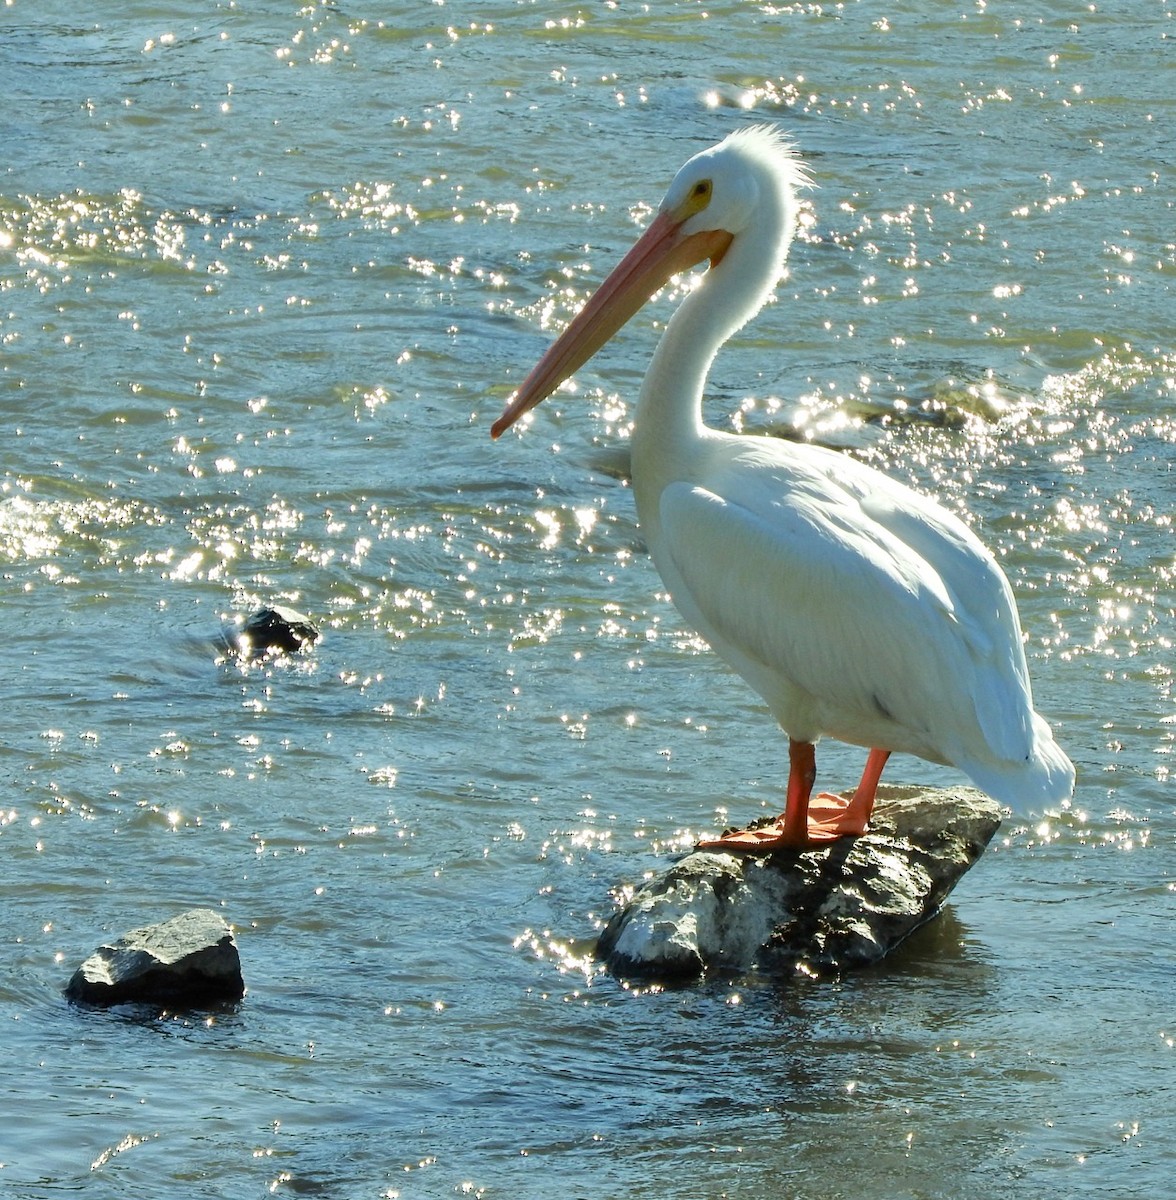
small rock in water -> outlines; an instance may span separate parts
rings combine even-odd
[[[194,909],[164,922],[128,932],[113,942],[99,946],[74,974],[64,992],[71,1001],[98,1006],[137,1002],[163,1003],[173,1007],[194,1007],[241,999],[245,991],[238,950],[230,926],[212,909]]]
[[[309,617],[289,607],[275,605],[263,608],[249,616],[239,630],[233,632],[230,639],[237,652],[249,656],[260,656],[272,651],[283,654],[295,653],[313,645],[320,638],[320,632]]]
[[[598,941],[597,956],[618,976],[669,979],[696,978],[711,970],[809,970],[835,972],[876,963],[937,912],[956,883],[981,855],[1002,820],[997,803],[971,787],[946,790],[881,786],[868,833],[814,849],[759,856],[713,851],[695,851],[643,886],[609,922]]]

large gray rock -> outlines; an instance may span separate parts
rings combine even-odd
[[[212,909],[194,909],[161,923],[129,932],[112,942],[99,946],[74,974],[66,988],[66,997],[76,1002],[101,1006],[132,1002],[164,1003],[173,1007],[197,1007],[213,1003],[238,1000],[245,994],[239,955],[230,926]]]
[[[781,851],[765,856],[695,850],[642,887],[609,922],[599,939],[597,954],[615,974],[625,977],[677,979],[696,977],[714,969],[842,971],[875,963],[936,913],[956,883],[981,854],[1001,822],[998,804],[971,787],[947,790],[881,786],[868,833],[804,851]]]

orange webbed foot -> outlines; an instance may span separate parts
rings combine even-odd
[[[817,842],[837,840],[847,836],[859,836],[867,831],[869,810],[854,804],[854,796],[848,798],[827,793],[821,793],[810,800],[808,811],[809,839]]]
[[[853,805],[852,800],[822,792],[811,798],[808,806],[807,823],[799,829],[789,829],[783,816],[758,828],[733,831],[714,839],[704,839],[697,844],[697,849],[766,854],[785,849],[801,850],[826,844],[850,836],[857,836],[865,832],[869,815]]]

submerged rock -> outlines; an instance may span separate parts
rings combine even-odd
[[[69,1000],[99,1006],[138,1002],[163,1003],[173,1007],[197,1007],[213,1003],[239,1000],[245,992],[238,951],[230,926],[212,909],[194,909],[162,923],[128,932],[112,942],[99,946],[74,974],[64,992]]]
[[[271,652],[283,654],[296,653],[313,645],[321,637],[320,632],[308,616],[286,606],[275,605],[260,609],[248,617],[240,628],[229,635],[230,645],[236,653],[246,656],[259,656]]]
[[[868,833],[813,849],[757,856],[695,850],[640,888],[609,922],[599,940],[597,954],[612,972],[623,977],[678,979],[697,977],[713,969],[841,971],[876,963],[937,912],[956,883],[981,855],[1002,820],[997,803],[971,787],[946,790],[881,786]]]

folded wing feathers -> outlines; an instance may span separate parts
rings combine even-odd
[[[941,744],[943,757],[956,762],[976,751],[976,728],[986,744],[983,757],[1023,764],[1033,753],[1034,721],[1026,666],[1011,591],[994,560],[962,523],[936,506],[931,520],[904,501],[906,488],[861,488],[853,461],[835,455],[836,478],[813,479],[811,490],[794,477],[774,490],[755,489],[755,509],[700,488],[675,483],[662,494],[661,516],[675,566],[714,630],[772,669],[784,671],[796,684],[834,704],[858,711],[880,710]],[[689,547],[705,541],[710,561],[703,567]],[[771,596],[764,597],[764,573],[773,580]]]

